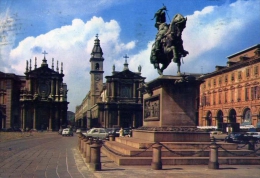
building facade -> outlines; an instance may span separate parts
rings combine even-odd
[[[22,88],[20,96],[21,127],[24,129],[30,128],[39,130],[40,129],[57,130],[61,127],[66,127],[67,123],[67,111],[68,107],[67,96],[67,85],[63,81],[64,74],[63,73],[63,65],[61,62],[61,68],[59,72],[58,60],[57,63],[56,72],[54,69],[54,58],[52,61],[52,68],[49,69],[45,55],[41,65],[39,68],[37,68],[36,59],[35,60],[34,70],[32,70],[31,61],[29,67],[27,62],[25,74],[25,86]]]
[[[252,125],[255,127],[260,127],[260,46],[259,44],[239,52],[228,57],[227,66],[216,66],[216,71],[205,75],[200,78],[205,81],[200,86],[200,96],[199,119],[199,126],[216,126],[221,123],[238,123],[241,125]]]
[[[0,127],[1,129],[5,128],[9,128],[13,127],[20,128],[20,123],[21,125],[20,118],[20,112],[19,107],[20,109],[19,103],[20,89],[24,80],[25,77],[16,75],[15,74],[7,73],[0,72]]]
[[[115,71],[115,67],[113,66],[112,76],[105,76],[107,82],[103,83],[103,72],[104,74],[103,63],[104,61],[103,54],[98,37],[97,37],[92,51],[90,60],[91,66],[90,75],[91,77],[90,90],[80,105],[76,107],[75,119],[78,127],[86,127],[90,128],[95,127],[103,127],[107,128],[112,127],[138,127],[142,125],[142,121],[143,99],[141,93],[138,89],[144,82],[145,78],[141,76],[141,66],[138,67],[138,72],[134,72],[130,71],[128,67],[127,60],[125,62],[124,67],[122,71]],[[125,56],[126,59],[129,57]]]

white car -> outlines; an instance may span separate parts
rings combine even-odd
[[[106,139],[107,138],[109,133],[108,133],[106,129],[102,128],[94,128],[90,129],[87,133],[82,133],[86,136],[90,136],[94,138],[102,139]]]
[[[62,136],[73,136],[73,132],[70,128],[66,128],[62,130]]]

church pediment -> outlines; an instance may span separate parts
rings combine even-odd
[[[49,68],[45,67],[41,67],[39,68],[38,68],[27,73],[27,75],[34,76],[43,76],[41,77],[48,76],[55,76],[60,75],[59,73]]]
[[[121,72],[115,74],[115,75],[112,76],[112,78],[131,78],[136,79],[139,78],[137,79],[141,78],[139,79],[144,78],[139,75],[135,73],[128,70],[126,70]]]

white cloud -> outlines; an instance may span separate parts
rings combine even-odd
[[[255,21],[259,20],[259,13],[260,9],[256,1],[238,1],[234,3],[229,5],[228,4],[221,6],[210,7],[206,7],[201,11],[188,16],[187,26],[183,34],[184,44],[186,48],[190,51],[190,55],[189,60],[193,60],[203,53],[217,47],[224,46],[230,46],[230,43],[234,43],[237,36],[248,29],[245,28],[249,22]]]

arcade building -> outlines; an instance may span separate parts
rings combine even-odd
[[[255,127],[260,127],[260,44],[258,44],[249,48],[234,54],[228,57],[227,66],[216,66],[216,70],[213,72],[205,75],[200,78],[205,81],[200,86],[200,96],[199,119],[199,126],[217,126],[222,123],[239,123],[240,125],[252,125]]]

